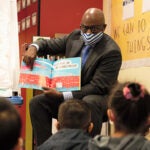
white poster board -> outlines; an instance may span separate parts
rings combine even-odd
[[[17,13],[17,5],[16,0],[0,0],[0,3],[3,5],[0,5],[0,96],[2,96],[7,97],[12,96],[12,91],[18,91],[18,87],[19,71],[19,51],[18,32]]]

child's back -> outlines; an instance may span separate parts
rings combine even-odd
[[[90,140],[89,145],[89,149],[92,150],[150,150],[150,141],[149,141],[144,137],[140,135],[131,135],[133,134],[123,137],[117,138],[105,136],[99,136],[101,135],[96,136],[93,140]]]
[[[40,146],[39,145],[38,150],[87,150],[88,148],[88,142],[90,138],[89,134],[88,134],[92,129],[93,126],[91,122],[91,111],[87,104],[83,101],[75,100],[69,100],[62,103],[59,108],[58,115],[58,121],[57,126],[58,132],[57,132],[53,135]]]
[[[146,89],[141,85],[138,83],[125,83],[121,84],[121,82],[119,85],[114,88],[110,97],[108,105],[109,108],[107,112],[108,114],[109,119],[113,122],[114,126],[114,133],[110,136],[112,137],[97,135],[94,139],[90,140],[89,145],[89,150],[104,150],[108,149],[113,150],[150,150],[150,141],[147,140],[144,136],[148,130],[150,126],[150,119],[149,121],[150,113],[150,95]]]

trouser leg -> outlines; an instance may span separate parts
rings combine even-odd
[[[107,96],[93,95],[88,95],[90,96],[86,96],[82,99],[86,102],[87,102],[87,103],[91,109],[91,121],[93,122],[94,126],[93,131],[92,129],[91,136],[93,137],[98,134],[100,134],[102,126],[103,120],[103,116],[105,116],[107,112],[107,98],[108,100]]]
[[[37,147],[38,146],[42,144],[42,143],[52,135],[52,117],[55,118],[57,118],[58,110],[58,108],[61,102],[59,100],[55,99],[51,99],[50,97],[46,96],[43,94],[35,96],[32,100],[31,98],[29,109],[30,107],[30,116],[32,125],[35,138]]]

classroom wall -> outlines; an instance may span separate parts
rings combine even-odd
[[[146,55],[144,50],[143,55],[141,55],[137,53],[134,53],[137,55],[129,55],[127,56],[126,49],[124,45],[130,39],[131,41],[143,38],[142,42],[144,47],[147,47],[147,50],[149,49],[150,45],[149,26],[150,28],[150,18],[147,16],[150,16],[150,12],[141,13],[142,7],[142,2],[144,2],[144,0],[135,0],[134,9],[135,7],[134,14],[135,16],[129,19],[125,20],[124,21],[122,17],[123,15],[123,10],[122,5],[123,1],[121,0],[114,0],[116,1],[110,0],[107,0],[103,1],[103,9],[107,26],[105,32],[113,37],[119,45],[120,45],[123,56],[123,65],[124,65],[121,69],[119,73],[118,79],[120,82],[129,81],[134,81],[141,82],[150,92],[150,83],[149,76],[150,72],[149,61],[150,55],[149,50]],[[139,33],[138,31],[139,31],[137,27],[133,30],[132,26],[134,22],[134,25],[137,25],[139,19],[140,20],[142,20],[142,24],[145,24],[144,26],[142,25],[142,29],[147,31],[144,31]],[[131,20],[132,21],[132,25],[131,26],[129,24],[128,28],[126,28],[128,33],[126,36],[122,36],[123,32],[123,27],[128,24]],[[111,123],[110,128],[110,133],[111,135],[114,131],[114,127]],[[150,133],[146,138],[150,139]],[[142,59],[138,59],[136,58],[141,58],[139,57],[143,57]],[[129,60],[127,61],[126,62],[126,57]],[[130,12],[129,9],[128,12]],[[133,31],[135,32],[130,32]],[[141,45],[140,43],[139,46]],[[129,59],[130,56],[130,61]],[[140,22],[141,25],[141,21]]]
[[[43,36],[47,36],[54,37],[55,33],[68,33],[75,29],[75,28],[79,28],[80,24],[81,17],[83,13],[87,8],[94,7],[100,8],[102,9],[103,4],[103,0],[77,0],[73,1],[69,0],[62,0],[64,1],[57,0],[51,1],[53,0],[45,0],[43,1],[41,0],[41,7],[40,12],[41,10],[40,17],[40,35]]]
[[[128,0],[123,0],[125,1],[119,0],[113,1],[111,0],[111,35],[114,39],[119,45],[121,49],[123,58],[123,61],[121,69],[119,74],[119,78],[118,78],[120,82],[125,81],[135,81],[140,82],[145,85],[148,89],[150,92],[150,82],[149,78],[150,70],[150,16],[150,5],[149,5],[147,0],[137,0],[132,1]]]

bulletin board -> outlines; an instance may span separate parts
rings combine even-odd
[[[111,22],[112,22],[111,34],[114,39],[119,45],[121,49],[123,60],[122,69],[131,68],[137,67],[150,66],[150,1],[148,0],[112,0],[112,10],[111,15],[112,13],[112,18]]]

